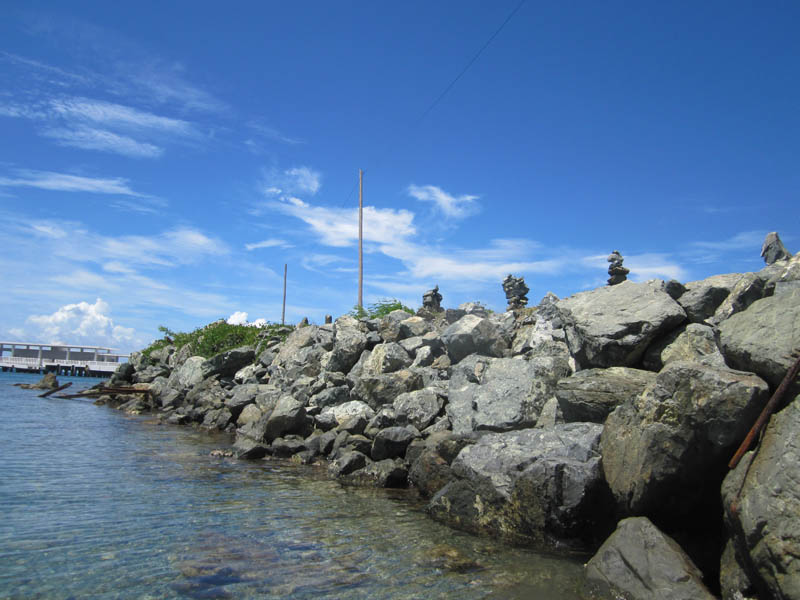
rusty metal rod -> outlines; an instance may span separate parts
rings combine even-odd
[[[735,468],[743,456],[749,449],[756,437],[766,425],[772,413],[792,383],[797,377],[800,372],[800,356],[789,369],[781,383],[765,406],[758,418],[728,465],[730,469]]]

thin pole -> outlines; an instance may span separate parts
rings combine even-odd
[[[363,307],[363,171],[359,168],[359,270],[358,293],[358,307]]]
[[[288,264],[285,264],[284,269],[283,293],[283,300],[282,315],[281,324],[284,325],[285,323],[285,314],[286,298],[287,276],[287,272]]]

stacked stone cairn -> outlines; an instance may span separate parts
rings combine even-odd
[[[437,284],[433,289],[427,291],[423,294],[422,307],[430,311],[439,312],[442,310],[441,306],[442,296],[439,292],[439,288]]]
[[[607,283],[610,287],[626,281],[629,270],[623,266],[624,259],[618,250],[614,250],[607,258],[607,260],[610,264],[608,270],[609,278]]]
[[[439,312],[429,318],[397,311],[377,320],[341,316],[331,324],[298,327],[284,340],[268,334],[254,347],[242,347],[207,359],[170,345],[146,356],[137,353],[112,376],[109,386],[130,385],[151,391],[142,399],[106,394],[104,401],[131,412],[154,411],[167,423],[228,431],[235,437],[232,450],[240,459],[281,459],[326,465],[330,476],[347,486],[412,486],[427,501],[430,517],[456,528],[534,546],[594,553],[586,568],[587,584],[599,586],[594,598],[708,598],[739,599],[800,598],[800,449],[800,383],[793,383],[757,443],[733,470],[727,465],[772,393],[778,388],[800,343],[800,254],[771,262],[758,272],[725,274],[683,284],[658,280],[603,287],[561,299],[550,293],[531,311],[486,312],[473,305]],[[524,305],[521,280],[506,278],[512,306]]]
[[[502,283],[502,285],[508,304],[508,310],[517,310],[525,307],[528,302],[527,294],[529,290],[522,277],[516,278],[509,274]]]

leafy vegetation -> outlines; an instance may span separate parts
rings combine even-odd
[[[198,355],[208,358],[225,351],[245,345],[257,345],[258,337],[266,332],[266,336],[277,335],[283,339],[291,332],[292,326],[284,326],[277,324],[268,324],[263,327],[244,325],[232,325],[220,320],[195,330],[189,333],[175,332],[164,326],[159,326],[159,331],[163,333],[164,337],[154,342],[141,353],[146,357],[156,350],[173,345],[179,350],[185,346],[189,346],[193,355]]]
[[[356,318],[367,318],[372,319],[384,317],[394,310],[402,310],[412,315],[415,314],[413,310],[396,299],[383,299],[371,305],[367,309],[357,305],[347,314]]]

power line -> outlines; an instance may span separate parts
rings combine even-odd
[[[457,75],[448,84],[443,90],[419,116],[408,125],[407,129],[409,130],[419,125],[447,95],[460,79],[464,76],[507,25],[521,8],[525,4],[526,0],[521,0],[518,3],[499,26],[489,37],[486,41],[470,59]],[[384,160],[389,153],[392,147],[396,145],[397,139],[392,143],[387,144],[383,151],[379,153],[374,163],[375,167]],[[354,184],[344,203],[340,205],[340,209],[349,206],[358,184]]]

